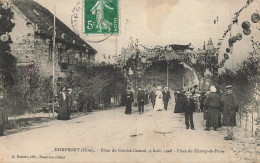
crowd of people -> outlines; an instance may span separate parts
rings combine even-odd
[[[206,122],[206,126],[205,131],[210,131],[212,128],[215,132],[220,127],[225,127],[227,131],[227,136],[223,138],[226,140],[230,140],[234,139],[233,128],[236,124],[236,113],[239,107],[238,102],[236,96],[232,91],[232,86],[227,84],[225,92],[219,90],[217,91],[216,87],[212,85],[209,91],[205,92],[200,92],[196,85],[186,91],[182,90],[177,90],[174,92],[175,100],[175,104],[174,113],[184,113],[186,129],[190,129],[195,130],[193,119],[193,113],[196,111],[203,112],[203,117]],[[169,101],[171,98],[170,92],[166,86],[163,91],[161,85],[156,88],[152,88],[150,92],[146,90],[145,92],[142,88],[138,88],[137,97],[137,102],[139,114],[144,114],[144,104],[148,103],[149,98],[152,104],[153,110],[158,111],[167,111]],[[126,95],[126,105],[125,114],[132,114],[132,107],[134,100],[134,95],[131,87],[128,87]],[[223,114],[223,118],[221,118],[221,114]]]
[[[235,94],[233,94],[231,85],[226,86],[226,87],[226,92],[221,91],[217,91],[216,86],[211,86],[209,91],[205,92],[200,92],[196,86],[192,89],[188,89],[187,91],[181,90],[177,90],[174,92],[175,100],[175,104],[174,113],[184,113],[185,117],[185,121],[186,129],[190,129],[195,130],[193,119],[193,113],[196,111],[203,112],[203,116],[206,121],[206,126],[205,131],[210,131],[212,127],[215,132],[219,127],[224,126],[227,131],[227,135],[224,140],[230,140],[234,139],[233,128],[236,124],[236,113],[239,107],[237,99]],[[163,90],[161,86],[156,87],[158,88],[153,88],[149,91],[138,87],[137,96],[137,102],[139,115],[144,113],[144,105],[150,102],[152,106],[154,111],[167,111],[168,107],[169,100],[171,99],[171,94],[166,86]],[[61,91],[59,95],[59,106],[57,120],[69,120],[73,103],[72,96],[72,89],[70,88],[66,89],[65,86]],[[4,90],[1,86],[0,88],[0,136],[4,135],[4,129],[8,122],[8,119],[6,109],[6,105],[3,98],[7,95]],[[132,112],[132,108],[134,100],[134,94],[131,87],[128,87],[126,94],[126,105],[125,114],[130,115]],[[221,119],[221,114],[223,114],[223,118]]]
[[[166,86],[162,92],[162,86],[159,86],[155,89],[154,87],[149,93],[148,90],[144,90],[140,87],[138,88],[137,95],[137,102],[139,114],[143,114],[144,112],[144,105],[149,103],[149,99],[151,102],[154,110],[159,111],[167,111],[168,105],[168,103],[171,97],[170,92]],[[131,86],[130,88],[129,86],[126,93],[126,105],[125,114],[131,114],[132,112],[132,106],[134,101],[134,97]]]

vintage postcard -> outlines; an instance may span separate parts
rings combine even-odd
[[[83,163],[92,162],[96,163],[153,162],[201,163],[222,162],[232,163],[239,162],[253,163],[260,162],[260,0],[0,0],[0,163],[41,162]]]

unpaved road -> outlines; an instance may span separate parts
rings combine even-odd
[[[145,114],[138,114],[136,106],[133,108],[134,112],[132,115],[125,115],[123,107],[110,110],[106,110],[93,113],[66,121],[59,121],[57,120],[41,124],[41,127],[34,129],[18,133],[0,137],[0,162],[121,162],[215,162],[240,162],[238,155],[233,151],[234,144],[224,140],[224,130],[216,131],[203,131],[204,122],[202,113],[194,113],[194,121],[196,130],[186,130],[184,123],[184,116],[181,114],[174,114],[172,104],[170,104],[169,110],[160,112],[153,111],[150,105],[145,105]]]

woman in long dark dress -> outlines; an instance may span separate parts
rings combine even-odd
[[[183,99],[185,95],[179,90],[178,90],[175,95],[176,97],[175,98],[176,102],[175,106],[174,113],[183,113],[184,112],[183,107],[184,102]]]
[[[68,105],[68,97],[65,86],[62,90],[61,94],[60,92],[59,101],[59,108],[58,115],[57,119],[60,120],[66,120],[70,119],[70,111]]]
[[[206,98],[205,103],[205,107],[206,107],[208,111],[207,113],[206,126],[205,130],[210,130],[210,127],[214,127],[212,128],[216,131],[217,127],[218,129],[219,122],[219,118],[221,102],[221,98],[219,96],[216,92],[216,88],[213,86],[211,86],[210,89],[210,95]]]

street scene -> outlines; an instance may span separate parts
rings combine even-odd
[[[0,163],[11,162],[208,162],[260,162],[260,12],[260,0],[254,0],[181,0],[74,0],[63,1],[57,0],[1,0],[0,6]]]
[[[91,162],[107,162],[108,159],[112,162],[138,162],[141,160],[145,162],[207,162],[213,158],[215,163],[224,160],[227,162],[246,162],[256,158],[259,154],[259,148],[254,149],[254,144],[247,144],[247,140],[253,141],[250,135],[244,135],[244,131],[240,128],[235,128],[237,139],[231,142],[223,140],[223,136],[226,134],[224,130],[204,132],[205,123],[202,113],[194,113],[194,119],[195,131],[185,129],[184,124],[184,115],[180,114],[173,114],[173,103],[170,102],[169,110],[161,112],[154,112],[151,105],[145,105],[144,114],[140,115],[136,106],[131,117],[124,114],[124,108],[116,108],[112,110],[99,111],[83,116],[77,118],[73,118],[69,121],[52,121],[33,127],[29,130],[14,134],[9,135],[5,137],[1,137],[1,142],[8,141],[9,143],[0,147],[3,155],[13,154],[9,157],[1,162]],[[71,148],[72,152],[64,151],[64,148]],[[65,158],[47,158],[59,156]],[[85,148],[87,151],[80,151]],[[112,152],[113,148],[117,152]],[[30,158],[30,156],[35,156],[35,158]]]

